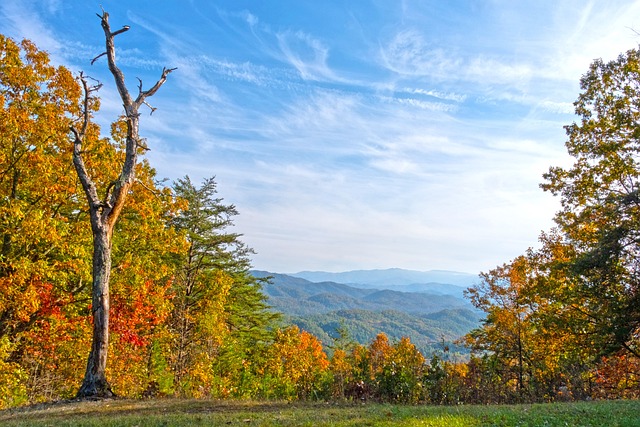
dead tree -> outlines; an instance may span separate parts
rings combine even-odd
[[[91,351],[88,358],[84,380],[77,394],[78,398],[97,397],[110,397],[114,395],[106,376],[109,336],[109,287],[111,264],[112,238],[115,225],[126,201],[127,195],[135,180],[135,170],[139,149],[141,145],[139,134],[139,109],[164,84],[168,75],[173,69],[164,69],[160,78],[149,90],[143,90],[141,80],[138,89],[138,95],[134,100],[125,85],[124,75],[116,65],[114,37],[128,30],[128,25],[112,33],[107,14],[104,10],[99,16],[106,40],[106,51],[95,58],[92,63],[102,56],[107,56],[108,67],[113,77],[123,104],[127,129],[126,138],[125,158],[118,178],[107,186],[104,196],[100,197],[94,181],[85,166],[82,149],[89,123],[91,93],[99,88],[90,85],[84,75],[80,74],[80,80],[84,90],[83,116],[80,128],[74,127],[70,128],[74,137],[73,162],[88,202],[93,242],[92,277],[92,301],[93,335]]]

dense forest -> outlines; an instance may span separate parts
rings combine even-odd
[[[0,407],[75,397],[78,393],[89,354],[96,355],[96,313],[106,308],[109,355],[106,371],[110,391],[119,396],[154,396],[363,399],[403,402],[456,403],[547,401],[571,399],[640,397],[640,266],[638,262],[640,223],[640,125],[640,50],[630,50],[612,62],[595,61],[581,80],[581,93],[574,107],[579,120],[567,126],[567,149],[575,163],[569,168],[551,167],[540,186],[560,198],[563,208],[555,215],[556,228],[540,236],[540,247],[481,275],[481,283],[466,291],[471,303],[486,314],[483,323],[459,341],[473,351],[468,361],[449,361],[446,349],[423,355],[407,337],[392,341],[382,332],[365,345],[354,343],[347,327],[337,326],[332,341],[323,343],[309,332],[286,324],[267,304],[261,289],[265,281],[250,274],[252,252],[231,229],[236,208],[223,202],[213,178],[195,184],[186,176],[168,186],[158,179],[151,164],[143,160],[133,163],[135,178],[128,187],[120,180],[131,155],[144,154],[146,147],[136,133],[137,110],[113,121],[108,138],[92,118],[99,111],[98,84],[52,63],[32,42],[0,38]],[[96,298],[96,231],[102,226],[97,221],[118,209],[109,234],[108,289]],[[114,206],[110,202],[118,190],[127,194],[126,203]],[[144,92],[140,87],[139,106],[159,88],[159,84]]]

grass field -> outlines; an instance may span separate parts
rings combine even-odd
[[[338,426],[508,426],[615,426],[640,427],[640,401],[606,401],[526,405],[441,407],[437,406],[408,406],[373,404],[293,403],[281,402],[228,401],[156,399],[152,400],[114,400],[87,402],[69,402],[40,405],[3,411],[0,411],[0,425],[5,426],[220,426]]]

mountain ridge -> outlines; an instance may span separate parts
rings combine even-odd
[[[424,271],[410,270],[398,268],[390,268],[388,269],[354,270],[341,272],[309,271],[303,271],[286,274],[289,276],[301,278],[314,282],[319,282],[328,281],[352,285],[355,284],[377,286],[404,286],[417,284],[432,283],[446,284],[458,286],[466,288],[475,284],[478,280],[478,275],[467,273],[444,270],[434,270]]]
[[[300,278],[278,273],[255,270],[251,273],[257,277],[263,278],[270,277],[270,281],[263,284],[263,290],[273,308],[289,315],[301,316],[324,313],[337,310],[358,309],[373,311],[393,310],[410,314],[427,314],[446,309],[464,308],[473,309],[470,303],[462,297],[462,288],[453,286],[453,290],[445,294],[441,287],[436,287],[434,291],[430,293],[429,284],[424,284],[420,292],[407,292],[399,290],[393,286],[385,287],[360,287],[328,281],[318,282],[313,282]]]
[[[331,346],[338,327],[344,326],[358,343],[366,345],[379,333],[384,332],[392,341],[407,335],[427,355],[441,347],[442,343],[463,353],[469,351],[455,344],[456,339],[478,326],[482,316],[462,295],[463,287],[454,285],[437,283],[406,285],[393,285],[345,284],[328,281],[314,282],[298,277],[264,271],[254,270],[252,274],[259,278],[271,278],[262,284],[263,293],[267,296],[269,305],[276,311],[284,313],[284,320],[319,337],[325,346]],[[407,292],[403,289],[417,289],[421,292]]]

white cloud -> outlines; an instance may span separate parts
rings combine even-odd
[[[284,57],[287,62],[297,69],[303,79],[308,80],[336,80],[337,77],[327,64],[329,53],[329,48],[319,40],[301,31],[284,31],[276,34],[279,46]]]
[[[575,110],[573,103],[567,102],[559,102],[548,100],[544,100],[539,103],[538,106],[541,109],[550,112],[560,114],[573,114]]]
[[[441,48],[429,45],[422,34],[414,30],[403,30],[396,33],[391,40],[381,46],[380,52],[384,65],[389,69],[401,75],[428,76],[438,79],[451,76],[451,72],[461,72],[463,63],[453,52],[448,52]]]
[[[48,51],[57,63],[56,52],[60,49],[61,44],[51,29],[44,24],[38,11],[33,7],[31,3],[18,0],[4,0],[0,6],[0,12],[8,27],[8,31],[14,38],[25,39],[29,39],[37,44],[39,49]],[[46,3],[50,10],[56,10],[56,1]]]
[[[519,63],[510,59],[489,56],[485,54],[466,56],[453,47],[442,48],[429,45],[422,34],[413,30],[401,30],[388,42],[381,47],[381,56],[384,64],[389,70],[404,76],[421,76],[428,77],[437,81],[466,81],[480,84],[484,86],[497,84],[520,86],[530,80],[533,75],[532,66],[525,63]],[[436,92],[431,92],[437,97]]]
[[[380,97],[381,100],[388,102],[407,105],[425,110],[435,111],[452,112],[458,109],[456,105],[439,102],[433,102],[425,101],[413,98],[403,98],[395,97],[397,98],[387,97]]]
[[[447,101],[453,101],[458,103],[462,103],[467,99],[467,95],[450,92],[445,92],[431,89],[427,90],[419,88],[404,88],[401,92],[407,93],[424,95],[436,98]]]

